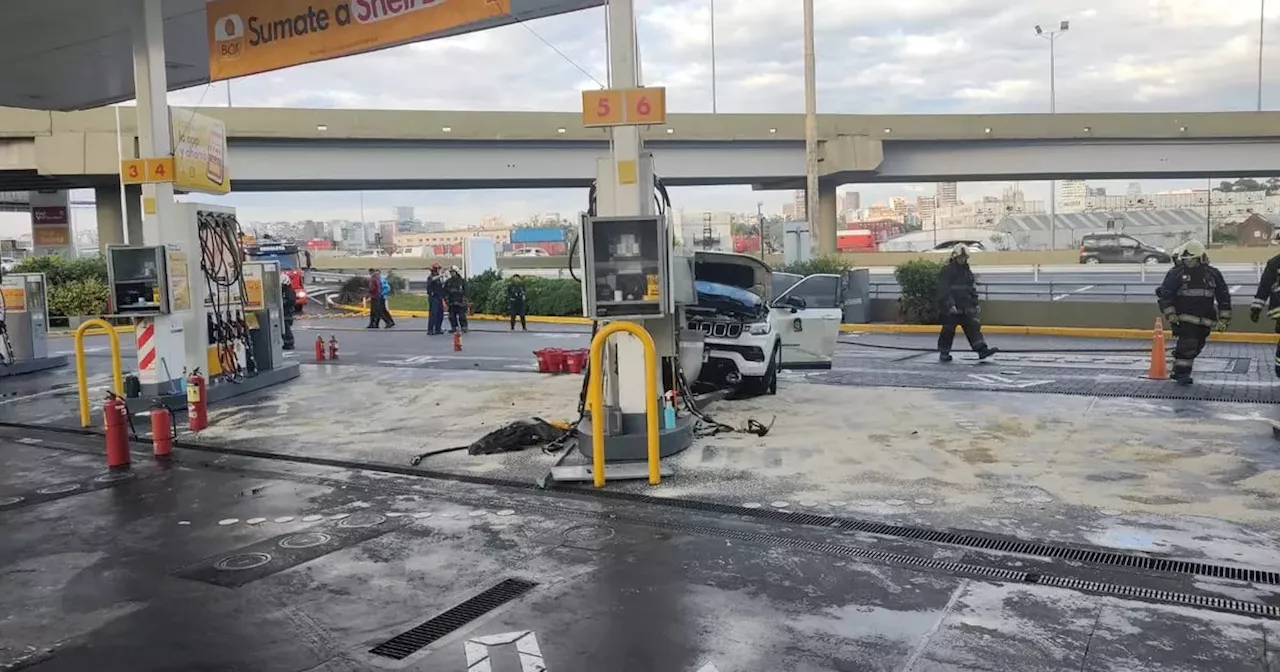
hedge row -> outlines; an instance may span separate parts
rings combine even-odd
[[[101,315],[107,312],[109,291],[107,287],[108,276],[105,260],[99,257],[70,259],[52,255],[25,258],[14,267],[13,273],[42,273],[46,276],[50,317],[92,316]]]

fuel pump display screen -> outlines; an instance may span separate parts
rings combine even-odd
[[[645,317],[658,317],[663,315],[665,276],[665,239],[660,222],[657,217],[637,217],[633,218],[589,218],[589,241],[588,274],[591,280],[591,307],[596,318]]]

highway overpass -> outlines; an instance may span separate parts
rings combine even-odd
[[[819,115],[820,169],[827,192],[840,183],[1012,180],[1067,178],[1117,179],[1270,176],[1280,167],[1280,113],[944,115]],[[226,120],[230,142],[230,170],[235,191],[586,187],[594,175],[594,159],[606,150],[604,130],[583,128],[577,113],[392,111],[292,109],[212,108],[201,111]],[[749,184],[766,190],[803,187],[803,116],[786,114],[672,114],[665,125],[644,130],[661,175],[671,185]],[[51,188],[107,187],[116,183],[118,166],[115,114],[110,108],[66,113],[0,108],[0,191]],[[136,133],[132,108],[121,109],[126,148]]]

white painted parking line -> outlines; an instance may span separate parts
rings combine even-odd
[[[1230,288],[1229,293],[1233,295],[1237,293],[1242,287],[1242,285],[1237,285]]]
[[[1074,294],[1079,294],[1092,289],[1097,285],[1086,285],[1066,293],[1056,295],[1051,299],[1054,301],[1058,301],[1066,298]]]

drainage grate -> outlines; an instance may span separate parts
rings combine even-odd
[[[1166,573],[1204,576],[1271,585],[1280,585],[1280,573],[1274,572],[1100,550],[1088,550],[1064,546],[982,536],[964,533],[932,530],[853,519],[773,509],[752,509],[741,506],[682,499],[655,497],[647,494],[604,490],[594,490],[590,494],[598,497],[677,507],[682,509],[742,516],[779,521],[792,524],[845,530],[1008,553]]]
[[[1270,605],[1201,595],[1150,589],[1131,585],[1107,583],[1055,576],[1042,575],[1035,578],[1034,583],[1075,590],[1082,592],[1121,597],[1201,608],[1273,619],[1280,619],[1280,608]]]
[[[426,622],[375,646],[369,653],[397,660],[402,660],[483,615],[531,591],[539,584],[517,579],[507,579]]]

